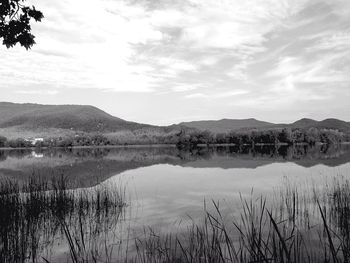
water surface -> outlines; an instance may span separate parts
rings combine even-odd
[[[124,230],[128,227],[128,238],[138,237],[144,228],[149,226],[161,232],[174,232],[189,223],[202,217],[204,203],[213,200],[221,201],[222,212],[235,214],[239,212],[239,196],[250,196],[253,188],[254,193],[269,196],[288,179],[302,186],[306,179],[317,184],[328,177],[338,175],[348,177],[350,169],[350,145],[343,146],[291,147],[262,147],[253,149],[249,148],[226,147],[202,148],[190,151],[181,151],[173,147],[148,147],[71,149],[23,150],[8,150],[0,151],[0,180],[13,180],[19,182],[23,182],[31,176],[36,176],[46,178],[63,175],[69,180],[71,188],[85,188],[91,191],[99,187],[114,187],[119,184],[125,185],[128,207],[124,222]],[[45,255],[53,262],[58,262],[68,255],[68,247],[63,238],[57,237],[57,232],[53,238],[59,240],[51,245],[51,249],[45,251]]]

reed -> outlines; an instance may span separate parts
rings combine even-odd
[[[39,259],[49,262],[43,255],[43,250],[55,242],[55,237],[64,238],[76,233],[75,226],[79,225],[80,238],[88,235],[95,236],[107,230],[113,224],[117,224],[125,203],[122,188],[108,188],[98,187],[94,189],[82,189],[70,190],[68,180],[62,176],[49,180],[44,180],[39,177],[32,177],[22,184],[17,182],[7,181],[0,183],[0,262],[39,262]],[[69,238],[69,247],[75,246],[70,251],[73,258],[80,258],[88,252],[93,247],[86,240]]]
[[[24,185],[8,182],[0,184],[0,212],[6,216],[0,218],[1,228],[1,245],[0,252],[1,262],[39,262],[38,258],[45,262],[50,262],[50,258],[45,258],[39,248],[44,239],[48,242],[54,231],[61,233],[69,248],[69,260],[74,263],[105,262],[139,262],[143,263],[178,262],[192,263],[207,262],[275,262],[281,263],[322,262],[350,262],[350,182],[343,177],[337,176],[320,186],[315,184],[303,185],[296,185],[288,181],[284,182],[282,187],[276,190],[274,196],[257,196],[253,194],[247,198],[240,197],[241,208],[234,214],[224,214],[219,202],[213,201],[209,204],[204,203],[204,216],[200,222],[194,221],[186,228],[170,234],[158,233],[153,228],[145,228],[143,234],[132,241],[127,230],[116,239],[127,242],[117,242],[110,236],[115,234],[115,227],[124,219],[122,211],[125,204],[121,188],[113,192],[106,188],[97,187],[92,195],[91,191],[69,190],[63,177],[53,180],[49,183],[38,180],[30,180]]]
[[[136,240],[136,256],[129,261],[136,262],[190,262],[194,263],[201,262],[277,262],[349,262],[350,258],[349,236],[350,218],[350,182],[342,177],[336,177],[329,183],[325,183],[324,187],[309,186],[311,191],[295,186],[290,183],[284,184],[283,188],[278,191],[277,198],[267,201],[266,197],[261,196],[257,198],[241,199],[242,206],[238,217],[228,219],[223,216],[218,203],[213,201],[214,212],[210,212],[205,209],[205,218],[202,224],[195,223],[183,233],[172,234],[163,236],[151,230],[145,231],[144,238]]]

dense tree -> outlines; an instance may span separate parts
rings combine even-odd
[[[32,145],[30,141],[26,141],[25,139],[19,138],[17,139],[10,140],[7,142],[7,146],[13,148],[21,148],[32,147]]]
[[[278,141],[281,143],[292,144],[292,131],[289,129],[284,128],[279,134],[278,137]]]
[[[43,17],[43,13],[32,6],[25,5],[26,0],[0,0],[0,37],[2,40],[4,45],[8,48],[12,47],[18,43],[27,49],[31,48],[35,42],[34,40],[35,36],[31,32],[31,20],[35,20],[36,22],[40,22]]]
[[[81,133],[74,136],[70,136],[57,138],[48,138],[43,141],[35,144],[36,147],[62,147],[85,146],[97,146],[135,144],[145,145],[146,144],[175,144],[181,149],[193,149],[200,145],[221,144],[234,144],[241,149],[252,149],[267,146],[296,145],[296,144],[309,145],[315,145],[316,143],[333,144],[338,144],[346,141],[350,141],[350,135],[337,130],[329,129],[319,129],[315,128],[303,129],[288,129],[254,130],[238,131],[227,133],[217,134],[213,134],[207,131],[187,131],[183,130],[176,133],[157,134],[148,132],[136,133],[133,132],[122,135],[90,134]],[[33,147],[31,142],[23,139],[9,140],[0,135],[0,147],[12,147],[14,148]]]
[[[3,136],[0,136],[0,147],[5,147],[7,142],[7,138]]]
[[[179,134],[177,144],[179,148],[191,148],[195,147],[199,144],[208,144],[215,143],[219,144],[228,143],[241,146],[248,145],[252,146],[265,145],[276,145],[285,144],[289,145],[298,144],[304,144],[313,145],[316,143],[337,144],[350,139],[341,131],[329,129],[318,129],[314,128],[306,129],[286,129],[288,128],[279,130],[275,129],[271,130],[252,130],[237,132],[232,132],[225,134],[219,134],[213,135],[206,131],[202,132],[197,131],[187,133],[183,131]]]

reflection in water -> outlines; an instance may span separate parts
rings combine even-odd
[[[197,221],[203,214],[203,200],[224,200],[220,210],[226,214],[238,214],[236,201],[240,193],[244,197],[250,194],[252,188],[259,193],[271,193],[273,188],[280,184],[284,175],[294,178],[301,183],[310,175],[336,175],[350,170],[350,145],[328,147],[323,145],[311,148],[306,146],[292,147],[271,147],[265,146],[252,148],[246,147],[224,147],[200,148],[189,151],[181,151],[172,147],[105,148],[75,149],[47,149],[33,152],[29,150],[0,150],[0,176],[3,181],[9,180],[23,186],[31,176],[45,179],[65,177],[69,182],[68,188],[78,188],[70,191],[78,193],[82,190],[93,193],[101,187],[112,187],[122,182],[127,184],[128,214],[121,225],[128,228],[128,237],[123,236],[113,239],[110,235],[117,224],[111,226],[111,219],[118,217],[110,215],[100,218],[86,211],[82,214],[78,207],[67,210],[64,216],[71,234],[80,239],[88,233],[96,232],[97,243],[89,243],[90,247],[97,249],[105,241],[117,243],[121,240],[139,237],[145,226],[150,226],[163,233],[176,232],[180,223],[186,226],[189,217]],[[64,262],[70,250],[62,224],[57,220],[57,216],[52,216],[52,210],[46,210],[46,205],[40,205],[37,214],[27,215],[27,210],[23,209],[20,214],[4,213],[1,224],[6,227],[1,228],[2,248],[15,253],[3,255],[0,251],[0,256],[8,262],[13,262],[15,255],[22,255],[18,262],[25,258],[31,263],[30,257],[47,256],[51,262]],[[99,226],[105,226],[106,231],[94,231]],[[80,243],[73,246],[76,251],[84,245]],[[12,204],[3,211],[9,211]],[[19,220],[27,217],[27,221]]]
[[[88,187],[96,185],[117,174],[138,168],[161,164],[179,165],[184,167],[203,168],[215,167],[224,169],[237,168],[255,168],[273,163],[292,162],[304,167],[311,167],[320,164],[332,167],[347,163],[350,158],[350,145],[334,146],[323,145],[315,147],[302,146],[288,147],[284,146],[278,147],[264,146],[252,148],[248,147],[224,147],[200,148],[189,151],[181,151],[172,147],[149,147],[127,148],[106,148],[72,149],[50,149],[34,151],[30,150],[0,150],[0,177],[23,181],[31,175],[50,176],[63,174],[73,182],[72,187]]]
[[[62,255],[55,253],[55,250],[63,250],[68,255],[68,250],[74,263],[74,258],[84,259],[84,262],[90,262],[99,258],[98,252],[104,244],[100,242],[114,240],[114,234],[124,208],[124,199],[119,188],[98,188],[93,191],[81,190],[68,191],[66,187],[66,180],[62,177],[58,179],[54,178],[49,181],[34,177],[20,186],[16,183],[8,182],[1,182],[0,187],[0,239],[0,262],[41,262],[43,258],[47,262],[53,258]],[[105,245],[104,249],[110,249]]]
[[[34,151],[32,151],[31,155],[33,156],[31,157],[38,158],[43,158],[44,156],[44,154],[42,153],[38,153]]]

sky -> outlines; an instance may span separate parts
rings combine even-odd
[[[45,17],[41,22],[32,25],[37,44],[28,52],[20,46],[10,49],[0,45],[0,100],[23,103],[62,104],[76,104],[93,105],[113,115],[127,120],[160,125],[166,125],[183,121],[231,118],[253,118],[274,122],[291,122],[304,117],[320,120],[331,117],[350,121],[350,0],[115,0],[33,0],[28,2],[43,12]]]

